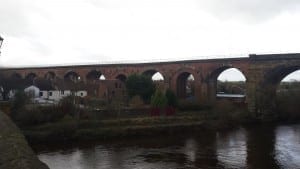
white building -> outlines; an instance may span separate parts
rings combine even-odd
[[[56,101],[57,102],[61,100],[62,98],[72,95],[72,92],[69,90],[51,90],[47,91],[40,91],[39,93],[39,97],[44,99]],[[83,90],[79,90],[81,91],[75,91],[74,95],[76,96],[83,97],[87,96],[87,91]]]
[[[35,98],[39,97],[40,89],[37,87],[33,85],[30,86],[24,89],[24,91],[25,93],[33,98]]]
[[[72,91],[66,86],[61,87],[57,86],[55,88],[50,84],[44,84],[46,83],[42,84],[32,85],[24,89],[24,92],[32,96],[34,104],[35,103],[55,103],[59,102],[62,98],[69,96],[73,94],[76,96],[81,97],[85,97],[87,96],[87,92],[86,90],[82,90]],[[70,88],[72,87],[71,85]]]

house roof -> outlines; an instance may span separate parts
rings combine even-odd
[[[97,88],[99,84],[85,84],[85,83],[81,81],[82,82],[73,83],[75,82],[61,80],[57,80],[54,85],[55,87],[55,89],[60,90],[76,90],[74,91],[84,90],[89,91],[87,90],[92,90]]]
[[[34,81],[34,85],[40,89],[41,90],[46,90],[46,91],[50,90],[54,90],[54,87],[51,81],[46,79],[40,78],[36,78]]]

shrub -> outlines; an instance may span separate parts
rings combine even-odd
[[[26,95],[24,91],[20,90],[16,92],[11,104],[11,115],[12,119],[15,119],[18,113],[19,112],[24,110],[26,104],[30,102],[30,98]]]
[[[152,116],[158,116],[162,113],[160,112],[163,111],[167,105],[168,101],[166,96],[165,96],[161,90],[156,90],[155,94],[151,97],[151,104],[152,108],[151,113]]]
[[[174,107],[174,108],[178,106],[178,100],[175,94],[172,90],[168,89],[167,88],[165,95],[167,99],[168,103],[169,106]]]
[[[38,106],[36,107],[24,108],[16,113],[14,117],[14,121],[20,126],[27,126],[36,125],[44,123],[53,122],[58,121],[58,120],[63,118],[65,114],[62,112],[61,112],[59,107],[51,105],[52,106]]]
[[[107,100],[99,98],[93,97],[91,98],[86,98],[87,105],[92,108],[98,108],[106,106],[108,104],[107,101]]]
[[[138,95],[142,98],[145,103],[149,103],[152,96],[155,90],[155,86],[151,78],[151,77],[143,75],[133,74],[128,77],[125,84],[126,86],[127,92],[129,97],[131,98],[137,95]]]
[[[158,90],[156,90],[156,91],[152,97],[151,98],[151,106],[157,108],[165,108],[168,102],[167,98],[163,93],[162,91]]]
[[[136,95],[137,96],[133,96],[130,100],[130,106],[134,108],[139,108],[144,107],[144,103],[140,96]]]
[[[234,103],[232,101],[226,100],[219,100],[221,101],[217,101],[216,103],[209,113],[211,114],[207,114],[206,118],[210,118],[216,120],[222,124],[227,124],[231,125],[243,122],[251,121],[252,119],[253,118],[249,116],[251,115],[244,109],[238,106]]]
[[[60,100],[59,105],[61,111],[65,114],[71,114],[69,115],[74,116],[74,112],[76,111],[76,107],[75,104],[76,100],[74,99],[77,99],[73,96],[69,96],[67,97],[66,97]]]
[[[300,118],[300,111],[299,113],[300,107],[299,101],[300,99],[300,94],[299,92],[287,91],[288,92],[279,93],[277,94],[276,101],[276,107],[277,105],[276,111],[279,117],[280,118],[284,120],[299,120]]]

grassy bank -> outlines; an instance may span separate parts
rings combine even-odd
[[[67,116],[57,121],[24,127],[20,127],[25,135],[30,143],[40,143],[70,141],[97,140],[117,139],[121,138],[153,136],[160,135],[179,135],[187,133],[198,133],[205,130],[220,130],[232,128],[243,124],[251,122],[252,117],[242,108],[232,105],[227,102],[222,101],[215,107],[209,110],[179,111],[174,115],[170,116],[163,115],[159,116],[151,116],[146,113],[139,113],[145,115],[141,116],[116,117],[114,118],[101,116],[101,118],[98,117],[78,120],[76,117]]]
[[[70,117],[66,117],[59,121],[30,127],[22,128],[24,134],[30,143],[46,143],[66,141],[103,140],[136,137],[141,137],[159,135],[179,135],[185,133],[189,133],[200,132],[204,130],[209,130],[221,128],[226,129],[234,126],[216,119],[207,120],[206,114],[202,112],[181,112],[176,115],[169,117],[165,116],[159,117],[154,117],[146,116],[148,117],[128,118],[115,119],[91,120],[93,119],[79,121]]]

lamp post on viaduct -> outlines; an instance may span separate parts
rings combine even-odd
[[[264,115],[267,112],[271,112],[275,101],[276,87],[284,77],[296,70],[300,69],[300,53],[293,53],[291,54],[272,54],[262,55],[250,54],[249,57],[216,59],[196,60],[174,61],[166,62],[144,63],[110,64],[88,65],[55,66],[51,67],[38,67],[16,68],[5,68],[1,70],[6,76],[12,76],[21,78],[38,77],[42,78],[61,79],[71,78],[80,80],[86,83],[94,82],[95,80],[99,80],[100,76],[105,76],[105,79],[118,79],[124,81],[129,75],[134,73],[152,75],[158,72],[164,77],[164,85],[174,91],[179,97],[184,96],[186,92],[185,80],[189,75],[193,75],[194,79],[194,96],[197,102],[213,104],[216,98],[217,77],[225,70],[231,68],[236,68],[246,77],[246,101],[248,105],[248,110],[258,116]]]

